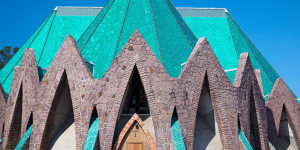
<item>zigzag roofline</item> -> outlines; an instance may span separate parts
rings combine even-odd
[[[203,78],[207,75],[211,92],[214,98],[212,102],[215,108],[217,122],[220,127],[223,147],[226,149],[236,149],[238,145],[237,129],[237,114],[241,108],[239,100],[243,99],[248,100],[244,97],[237,98],[237,93],[246,94],[239,88],[247,88],[251,85],[255,93],[256,108],[259,113],[258,116],[261,135],[261,143],[266,150],[268,147],[268,140],[266,136],[265,125],[264,101],[260,92],[260,88],[256,80],[255,74],[249,58],[247,54],[242,55],[238,70],[236,82],[243,83],[244,86],[233,87],[205,38],[200,39],[196,45],[183,71],[178,79],[170,78],[164,68],[157,59],[141,35],[137,31],[131,38],[120,53],[117,61],[113,63],[102,79],[93,79],[87,68],[74,40],[68,36],[64,42],[50,66],[48,71],[38,87],[33,85],[27,85],[28,81],[39,82],[37,78],[37,73],[29,70],[37,70],[37,66],[29,64],[35,62],[33,51],[26,50],[21,66],[17,68],[14,78],[12,93],[9,98],[8,104],[10,112],[14,110],[16,105],[15,101],[18,94],[18,90],[22,83],[30,89],[36,90],[36,96],[30,96],[31,92],[23,92],[24,96],[33,98],[36,103],[32,103],[33,114],[42,114],[34,124],[31,143],[36,143],[31,145],[39,147],[42,135],[47,118],[47,111],[51,105],[54,94],[63,72],[66,72],[68,83],[70,83],[70,89],[75,106],[85,111],[89,111],[87,108],[107,102],[113,102],[112,109],[115,110],[119,108],[124,95],[127,83],[131,75],[132,69],[136,64],[141,76],[149,100],[150,108],[154,118],[154,127],[157,132],[160,131],[160,127],[155,125],[159,123],[161,117],[170,117],[165,111],[172,112],[174,106],[181,112],[195,113],[200,94]],[[187,122],[181,122],[183,134],[188,148],[192,148],[193,138],[193,134],[194,118],[184,118],[189,115],[178,113],[180,120],[191,120]],[[78,132],[76,134],[77,148],[81,148],[85,138],[89,123],[83,122],[78,115],[87,113],[76,113],[79,109],[75,109],[75,127]],[[106,138],[114,135],[109,134],[114,131],[114,125],[110,125],[105,133],[100,129],[103,148],[111,149],[111,138]],[[297,124],[297,117],[288,118],[293,125],[294,134],[298,140],[300,135]],[[106,121],[115,123],[117,115],[119,111],[106,112],[109,116]],[[295,116],[297,112],[291,110],[297,110],[299,106],[296,101],[289,104],[290,114]],[[174,91],[178,102],[173,102],[167,91]],[[161,112],[157,108],[156,104],[166,105],[168,109]],[[116,91],[114,86],[98,86],[108,84],[111,82],[115,82],[119,83]],[[287,102],[292,100],[291,94],[287,94],[288,97],[281,97]],[[5,135],[4,146],[6,146],[9,134],[7,129]],[[181,107],[181,101],[189,101],[186,107]],[[272,95],[281,94],[281,89],[273,91]],[[276,107],[277,100],[273,102],[271,97],[269,103]],[[157,138],[167,139],[168,133]],[[166,140],[157,139],[157,145],[165,145],[158,142]],[[12,124],[7,123],[6,129],[12,128]],[[186,92],[190,96],[186,97],[182,93]],[[131,51],[132,44],[137,45]],[[275,111],[279,108],[275,107],[270,109]],[[36,132],[39,125],[41,132]],[[162,85],[166,86],[165,90],[161,89]],[[15,117],[11,116],[8,120],[12,120]],[[84,125],[79,128],[76,124]],[[122,75],[120,79],[114,77]],[[102,119],[101,126],[105,124]],[[250,80],[248,80],[249,74],[251,74]],[[283,83],[280,87],[285,87]],[[284,90],[284,92],[289,92],[289,90]],[[187,106],[188,111],[184,111]],[[162,94],[153,94],[157,92]],[[32,74],[36,75],[32,78]]]

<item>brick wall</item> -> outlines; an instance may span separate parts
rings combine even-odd
[[[268,136],[273,137],[268,131],[270,127],[270,120],[278,124],[278,110],[285,104],[287,111],[287,116],[299,147],[300,125],[299,116],[299,105],[293,97],[281,79],[275,84],[267,104],[267,108],[272,111],[272,115],[267,113],[260,85],[247,54],[242,54],[238,68],[234,85],[231,84],[209,44],[205,38],[200,39],[196,45],[182,72],[178,78],[171,78],[143,38],[137,30],[101,79],[94,79],[79,51],[73,38],[68,35],[42,80],[39,81],[35,56],[33,50],[26,50],[20,67],[16,68],[7,104],[5,119],[5,139],[3,143],[3,149],[13,146],[9,136],[15,125],[12,123],[18,115],[22,116],[20,128],[20,135],[24,134],[31,113],[33,112],[33,131],[29,142],[30,149],[42,149],[45,142],[43,137],[47,136],[46,126],[51,118],[50,112],[59,84],[64,73],[66,74],[72,101],[76,134],[76,149],[82,149],[87,135],[92,113],[91,108],[96,108],[99,116],[99,131],[100,149],[108,150],[113,148],[113,135],[116,125],[117,119],[125,92],[134,67],[136,66],[144,87],[153,121],[155,137],[155,147],[160,150],[174,149],[170,128],[173,109],[176,107],[184,141],[187,149],[193,149],[194,135],[196,116],[204,79],[207,78],[213,108],[220,133],[223,149],[238,149],[242,147],[238,137],[238,115],[240,115],[241,127],[247,138],[250,138],[249,116],[250,106],[250,100],[254,101],[256,127],[255,131],[259,133],[258,139],[262,149],[269,149],[268,142]],[[20,87],[22,87],[22,114],[13,115],[17,107],[16,102]],[[4,108],[5,103],[1,103],[0,108]],[[249,98],[252,91],[253,99]]]

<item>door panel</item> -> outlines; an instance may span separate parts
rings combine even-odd
[[[128,143],[128,150],[143,150],[143,144],[141,143]]]

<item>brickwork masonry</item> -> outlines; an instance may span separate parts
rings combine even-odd
[[[100,149],[109,150],[113,148],[113,135],[124,94],[131,76],[133,68],[136,66],[144,87],[153,121],[155,136],[154,147],[160,150],[174,149],[170,128],[172,115],[176,107],[184,141],[187,149],[193,150],[194,131],[198,106],[204,80],[208,81],[212,104],[219,130],[223,149],[230,150],[243,148],[238,137],[238,117],[241,123],[241,129],[245,132],[245,136],[250,140],[250,112],[257,125],[253,129],[258,136],[255,141],[262,149],[269,149],[269,139],[276,139],[279,126],[281,110],[283,106],[287,111],[287,117],[299,148],[300,144],[300,107],[296,100],[281,79],[277,80],[266,104],[265,104],[260,84],[261,80],[252,67],[251,62],[247,53],[241,54],[234,84],[232,85],[213,52],[206,38],[200,38],[179,77],[174,79],[170,77],[151,49],[138,31],[136,31],[101,79],[94,79],[79,51],[74,40],[71,36],[67,36],[61,47],[41,81],[39,81],[38,70],[35,57],[34,50],[27,49],[23,57],[21,67],[16,67],[9,97],[5,98],[2,91],[0,95],[0,125],[5,125],[5,136],[2,149],[12,149],[25,132],[31,112],[33,115],[33,129],[28,146],[32,149],[45,149],[48,143],[47,138],[48,133],[47,124],[53,120],[52,106],[56,105],[55,96],[61,92],[58,88],[63,79],[68,81],[71,96],[74,115],[76,142],[76,149],[82,149],[87,135],[93,108],[97,109],[99,120],[99,131]],[[250,103],[254,104],[254,110],[250,110]],[[17,116],[21,116],[21,121],[15,121]]]

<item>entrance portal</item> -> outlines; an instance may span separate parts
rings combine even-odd
[[[124,150],[149,150],[151,149],[148,141],[147,138],[144,133],[140,126],[139,126],[137,122],[135,122],[131,127],[125,136],[123,140],[119,149]]]
[[[136,114],[133,115],[133,116],[124,127],[121,132],[119,136],[114,149],[117,150],[156,150],[155,144],[153,139],[150,133],[146,128],[146,126],[145,124],[140,117]]]

